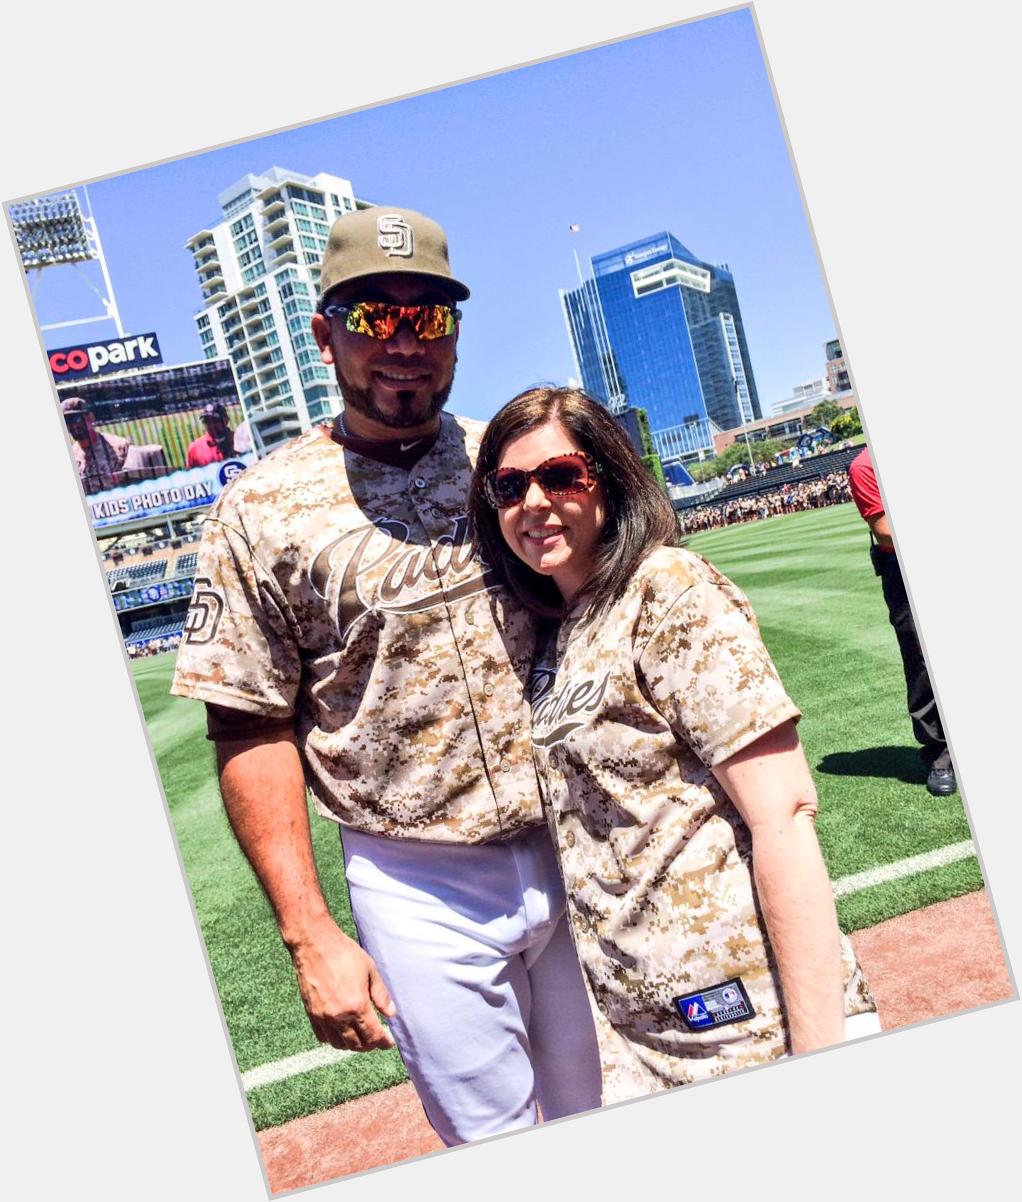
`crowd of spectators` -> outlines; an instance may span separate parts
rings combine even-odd
[[[766,463],[751,464],[747,466],[743,464],[735,465],[726,475],[727,482],[734,483],[757,477],[765,476],[769,470]]]
[[[144,642],[131,642],[127,644],[127,652],[130,660],[160,654],[167,651],[174,650],[178,647],[182,636],[180,632],[175,634],[152,638]]]
[[[738,498],[720,505],[702,505],[680,512],[679,519],[683,534],[764,519],[781,514],[819,508],[852,500],[846,471],[828,473],[825,477],[796,484],[786,484],[776,490]]]

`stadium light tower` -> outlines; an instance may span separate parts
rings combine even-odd
[[[733,384],[736,401],[742,421],[742,428],[749,460],[751,473],[755,475],[755,465],[747,428],[747,421],[751,419],[751,414],[747,417],[740,390],[741,386],[739,376],[732,365]]]
[[[8,215],[24,268],[28,277],[34,303],[43,270],[55,266],[73,266],[102,304],[103,312],[69,320],[40,325],[45,330],[112,320],[120,338],[124,334],[97,227],[90,211],[84,214],[75,190],[38,197],[8,206]],[[105,295],[81,268],[91,262],[97,263],[101,272]]]

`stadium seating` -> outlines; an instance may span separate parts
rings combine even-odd
[[[680,499],[673,503],[676,510],[686,509],[709,505],[717,506],[739,498],[777,490],[786,485],[794,485],[823,477],[833,472],[847,471],[849,463],[863,448],[858,445],[805,459],[796,466],[788,464],[770,469],[764,476],[757,476],[728,485],[718,492]]]
[[[130,588],[143,586],[161,580],[166,576],[168,564],[167,559],[158,559],[145,563],[122,566],[107,572],[107,580],[111,587],[122,581]]]
[[[194,546],[200,536],[197,532],[176,538],[125,546],[127,540],[119,541],[116,549],[109,549],[105,557],[106,574],[109,586],[114,591],[121,591],[154,583],[166,579],[172,579],[194,575],[197,558],[197,550],[175,550],[173,543],[180,547]]]
[[[178,556],[174,568],[172,575],[176,577],[185,576],[194,574],[197,560],[197,552],[192,551]]]

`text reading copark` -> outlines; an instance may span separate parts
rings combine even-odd
[[[53,377],[59,382],[76,377],[104,374],[131,366],[154,365],[163,362],[155,332],[84,346],[58,348],[47,353]]]

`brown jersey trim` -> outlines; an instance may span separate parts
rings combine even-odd
[[[392,440],[371,440],[354,437],[340,430],[341,419],[339,415],[329,430],[329,435],[337,444],[366,458],[408,471],[433,448],[440,434],[440,425],[435,433],[410,440],[399,437]]]
[[[206,702],[207,739],[214,742],[237,741],[259,738],[266,735],[293,729],[293,718],[274,718]]]

